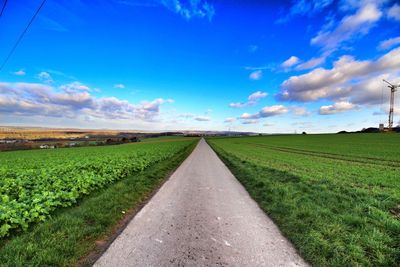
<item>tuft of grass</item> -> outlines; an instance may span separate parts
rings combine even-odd
[[[386,152],[382,146],[375,147],[373,142],[367,147],[360,144],[360,140],[367,139],[371,141],[380,136],[361,136],[358,141],[354,136],[325,136],[278,137],[209,139],[208,142],[260,206],[277,224],[281,230],[294,244],[302,256],[314,266],[398,266],[400,259],[400,220],[389,211],[400,203],[400,191],[399,168],[396,157],[392,151]],[[370,157],[378,155],[389,162],[371,161]],[[336,140],[338,145],[331,144],[325,145],[330,140]],[[346,138],[353,138],[345,147],[342,143],[350,140]],[[395,142],[400,139],[389,139]]]
[[[95,250],[99,252],[103,246],[101,244],[107,241],[127,214],[133,215],[137,210],[161,184],[170,173],[178,167],[194,148],[197,142],[193,140],[191,144],[169,159],[155,164],[141,172],[125,178],[110,185],[81,199],[76,206],[56,210],[48,220],[30,227],[26,232],[20,233],[0,242],[0,266],[75,266],[79,261],[81,265],[91,265],[93,259],[84,257]]]

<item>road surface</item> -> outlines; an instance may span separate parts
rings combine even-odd
[[[202,139],[192,153],[182,164],[149,202],[134,218],[93,266],[250,266],[308,266],[305,262],[297,253],[291,244],[280,232],[277,227],[258,206],[205,141]]]

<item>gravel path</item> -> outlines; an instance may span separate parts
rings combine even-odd
[[[246,191],[212,150],[206,142],[202,139],[193,152],[183,163],[144,208],[140,211],[93,266],[250,266],[307,266],[288,240],[282,235],[276,225],[265,214],[250,197]]]

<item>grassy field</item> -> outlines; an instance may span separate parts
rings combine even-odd
[[[141,142],[146,142],[144,143],[151,142],[166,142],[176,140],[184,140],[196,138],[197,139],[199,138],[193,137],[175,136],[159,136],[161,137],[157,137],[145,138],[141,139]]]
[[[207,140],[258,203],[278,225],[282,231],[295,245],[304,258],[315,266],[399,266],[400,256],[400,134],[351,134],[347,135],[300,135],[230,138],[212,138]]]
[[[128,214],[134,213],[138,206],[159,186],[166,176],[180,164],[192,150],[198,139],[191,138],[160,143],[139,143],[115,146],[50,150],[41,150],[6,152],[0,154],[0,191],[1,195],[0,218],[1,226],[7,225],[7,236],[0,239],[0,266],[71,266],[97,247],[96,241],[106,240],[119,221]]]

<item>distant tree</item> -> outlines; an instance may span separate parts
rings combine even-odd
[[[303,131],[302,134],[304,135],[308,134],[307,133]]]

